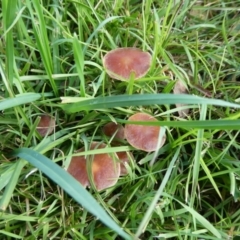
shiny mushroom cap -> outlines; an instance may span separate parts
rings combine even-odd
[[[159,139],[160,127],[158,126],[137,125],[131,124],[126,124],[125,129],[125,136],[130,145],[131,145],[136,148],[147,152],[155,151],[163,145],[165,141],[166,137],[165,134],[162,139],[160,144],[158,143]],[[157,121],[157,119],[156,119],[150,115],[145,113],[137,113],[133,115],[127,120],[132,121],[149,121],[149,122],[153,121]]]
[[[89,175],[87,172],[87,161],[92,159],[91,171],[93,182],[97,190],[100,191],[111,186],[115,185],[119,177],[120,173],[120,162],[114,161],[112,157],[107,153],[102,153],[100,154],[90,155],[86,158],[83,156],[76,156],[72,158],[69,166],[67,171],[85,187],[90,186]],[[90,150],[106,148],[106,144],[96,142],[92,142],[90,146]],[[81,148],[78,152],[83,152],[85,148]]]
[[[132,77],[133,75],[134,79],[138,79],[144,76],[148,71],[150,67],[151,63],[151,55],[148,53],[136,48],[119,48],[109,52],[104,56],[103,60],[103,64],[109,76],[114,79],[126,81],[130,79],[131,75]]]

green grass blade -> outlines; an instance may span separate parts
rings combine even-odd
[[[4,64],[2,60],[0,58],[0,73],[1,79],[4,85],[5,85],[5,89],[6,89],[8,94],[5,96],[9,96],[13,97],[14,95],[12,89],[12,84],[9,80],[8,82],[8,76],[6,76],[6,73],[4,68]]]
[[[10,98],[0,101],[0,111],[3,110],[13,107],[15,107],[24,104],[33,102],[39,99],[43,96],[42,94],[34,93],[25,93],[23,94],[15,96],[17,97],[11,98]]]
[[[100,30],[101,29],[108,23],[111,21],[112,21],[118,18],[121,18],[121,16],[113,16],[111,17],[110,17],[101,22],[98,27],[94,30],[92,34],[90,35],[85,44],[85,47],[83,49],[83,53],[85,54],[89,45],[92,40],[97,34]]]
[[[2,234],[11,238],[16,239],[22,239],[22,237],[18,235],[8,232],[4,230],[0,230],[0,234]]]
[[[21,214],[23,215],[11,214],[2,212],[1,214],[0,212],[0,217],[3,221],[3,219],[5,220],[9,220],[13,219],[19,221],[26,221],[33,222],[38,220],[38,217],[33,217],[25,215]]]
[[[98,218],[106,225],[113,230],[126,239],[130,239],[130,236],[121,229],[121,227],[116,224],[104,210],[90,194],[90,193],[81,186],[78,181],[73,178],[73,177],[60,167],[56,164],[46,157],[33,150],[25,148],[22,148],[15,151],[14,155],[26,160],[36,167],[50,178],[55,182],[80,204],[90,212]]]
[[[169,197],[169,198],[173,199],[183,206],[189,213],[191,213],[194,218],[203,226],[215,236],[219,239],[226,239],[226,234],[222,233],[222,234],[205,218],[197,212],[192,208],[184,204],[178,200],[174,198],[168,194],[167,193],[163,193],[163,196]],[[222,236],[223,235],[225,236]]]
[[[6,30],[2,36],[2,37],[6,37],[5,36],[15,25],[19,20],[26,7],[25,5],[23,8],[22,6],[22,8],[18,13],[16,17],[14,16],[13,22],[12,22],[10,26],[9,25],[7,30],[6,28]],[[12,10],[11,8],[11,12],[14,12]]]
[[[222,197],[219,189],[215,181],[214,180],[213,175],[212,177],[211,172],[208,167],[205,163],[203,159],[201,157],[200,162],[202,168],[205,172],[209,180],[212,184],[212,185],[220,198],[222,199]]]
[[[52,79],[53,69],[53,61],[52,61],[50,45],[48,37],[47,27],[44,16],[43,12],[43,8],[44,8],[38,0],[29,1],[29,0],[27,2],[27,6],[31,15],[33,26],[34,33],[36,40],[39,52],[41,55],[42,61],[45,67],[48,77],[50,84],[55,95],[58,96],[58,89],[56,84],[53,78]],[[33,14],[33,8],[35,10],[36,18]],[[37,17],[37,22],[36,20]]]
[[[12,174],[9,182],[0,201],[0,210],[6,210],[7,207],[9,203],[12,196],[12,194],[15,189],[18,179],[25,164],[25,161],[21,160],[20,160],[16,163],[15,162],[14,170]]]
[[[220,106],[236,108],[240,108],[239,104],[232,103],[221,100],[215,99],[206,98],[185,94],[135,94],[133,95],[120,95],[116,96],[98,97],[97,98],[84,100],[79,102],[71,103],[71,105],[61,105],[62,109],[69,113],[73,113],[84,110],[89,111],[89,110],[102,109],[113,108],[117,107],[138,106],[158,104],[159,105],[180,103],[185,104],[199,104],[216,105]]]
[[[7,168],[4,168],[4,173],[1,173],[0,178],[0,190],[1,192],[3,188],[6,187],[6,186],[12,177],[13,171],[14,173],[16,163],[15,163],[11,165]]]
[[[196,143],[195,154],[193,163],[192,176],[192,185],[190,203],[190,207],[193,207],[197,193],[198,182],[200,167],[200,160],[202,157],[202,150],[204,134],[204,129],[199,129],[197,135]],[[200,120],[204,120],[206,119],[207,107],[206,105],[203,105],[200,112]],[[194,217],[192,220],[192,218],[188,220],[190,221],[188,222],[193,223],[194,230],[196,230],[196,220]]]
[[[174,167],[174,165],[179,156],[180,148],[178,148],[174,155],[174,156],[168,167],[167,171],[162,181],[160,186],[153,199],[146,213],[145,214],[143,219],[139,226],[137,231],[135,235],[135,239],[139,239],[138,238],[144,231],[150,219],[158,201],[163,192],[164,189],[170,177],[172,170]]]
[[[84,57],[82,49],[82,45],[78,40],[76,34],[73,39],[73,49],[74,57],[76,65],[77,72],[80,80],[80,89],[81,97],[85,97],[86,96],[85,91],[86,87],[85,89],[84,69]]]
[[[240,128],[240,120],[209,120],[189,121],[159,121],[148,123],[150,122],[145,122],[139,121],[141,122],[133,121],[128,121],[119,119],[115,119],[120,123],[127,123],[139,125],[143,125],[162,126],[175,127],[175,128],[179,127],[187,129],[190,129],[194,128],[199,129],[206,129],[225,130],[239,130]]]
[[[193,183],[192,190],[192,194],[194,195],[193,199],[194,199],[196,192],[197,189],[199,171],[200,167],[200,160],[202,157],[202,150],[204,134],[204,129],[199,129],[198,132],[196,141],[196,145],[194,161],[193,168],[193,177],[192,181]],[[206,119],[207,107],[206,105],[203,105],[201,110],[200,113],[200,120],[204,120]],[[193,205],[193,202],[192,203]]]
[[[3,21],[5,33],[6,51],[6,75],[8,80],[11,87],[11,89],[9,93],[10,96],[13,96],[12,88],[14,73],[14,67],[15,63],[14,56],[14,49],[13,34],[11,26],[13,26],[13,23],[16,16],[15,15],[18,0],[14,0],[10,1],[5,0],[2,2],[4,11],[2,12],[3,16]]]

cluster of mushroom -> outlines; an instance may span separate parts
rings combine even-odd
[[[130,158],[134,159],[132,153],[122,152],[118,152],[116,153],[103,153],[90,155],[86,157],[84,156],[74,156],[71,161],[67,171],[85,187],[90,187],[92,182],[95,186],[96,190],[100,191],[111,186],[115,185],[121,175],[124,175],[128,173],[126,166],[129,164]],[[156,151],[164,144],[166,137],[159,139],[160,133],[160,126],[126,124],[125,129],[122,125],[111,122],[102,127],[105,135],[113,139],[113,145],[117,145],[126,138],[129,144],[138,149],[148,152]],[[139,121],[150,122],[157,121],[155,118],[148,114],[144,113],[136,113],[127,120],[132,121]],[[107,147],[106,143],[92,142],[90,146],[90,150],[97,149],[103,149]],[[85,148],[81,148],[78,152],[83,152]],[[87,167],[89,162],[90,168]]]
[[[100,191],[115,185],[118,180],[119,176],[124,175],[128,173],[126,166],[134,156],[130,153],[124,152],[118,152],[111,154],[107,153],[95,154],[86,156],[75,156],[72,158],[67,171],[82,184],[83,187],[95,186],[96,190]],[[127,81],[131,79],[135,80],[145,76],[149,69],[151,64],[151,55],[148,53],[136,48],[118,48],[106,54],[103,59],[103,64],[106,71],[110,77],[118,80]],[[106,136],[113,138],[113,144],[118,144],[125,139],[126,139],[129,144],[135,148],[148,152],[156,151],[163,145],[166,139],[164,134],[160,140],[160,127],[152,125],[130,124],[126,124],[125,129],[122,125],[111,122],[104,126],[103,131]],[[55,126],[55,120],[48,116],[43,116],[41,119],[37,129],[42,136],[44,136],[51,133]],[[148,114],[144,113],[136,113],[127,120],[132,121],[137,121],[152,122],[157,121],[155,118]],[[106,143],[92,142],[89,147],[89,150],[99,149],[103,149],[107,147]],[[80,148],[77,152],[84,152],[84,148]],[[178,87],[174,92],[174,93],[178,91]]]
[[[83,156],[77,156],[73,157],[68,168],[68,172],[80,182],[83,187],[91,186],[91,181],[95,186],[95,188],[99,191],[112,186],[117,182],[119,176],[127,174],[126,164],[130,161],[129,157],[133,159],[133,155],[131,153],[123,152],[118,152],[114,154],[109,154],[107,153],[91,155],[87,157]],[[104,56],[103,60],[103,64],[109,76],[115,79],[126,81],[133,77],[134,79],[138,79],[144,76],[150,68],[151,60],[151,56],[148,52],[144,52],[136,48],[120,48],[111,51]],[[165,137],[162,141],[162,144],[157,144],[158,140],[160,127],[126,124],[125,130],[122,125],[112,122],[105,125],[103,129],[104,134],[109,137],[113,137],[113,144],[117,144],[126,138],[129,143],[136,148],[149,152],[154,151],[164,143]],[[137,113],[129,118],[130,121],[156,121],[156,119],[149,115],[144,113]],[[90,150],[97,149],[101,149],[106,147],[106,144],[94,142],[90,146]],[[89,168],[86,166],[90,158],[92,160]],[[84,151],[83,147],[80,151],[80,152]],[[88,169],[92,170],[89,172],[86,170]]]

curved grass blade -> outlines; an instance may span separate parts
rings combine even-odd
[[[197,104],[216,105],[225,107],[240,108],[239,104],[232,103],[221,100],[215,99],[205,98],[192,95],[184,94],[135,94],[133,95],[122,95],[102,97],[93,98],[65,105],[61,105],[62,109],[68,113],[73,113],[84,110],[86,111],[98,109],[105,109],[118,107],[137,106],[150,105],[157,104],[159,105],[180,103],[185,104]]]
[[[69,174],[59,166],[52,161],[46,157],[35,151],[31,149],[26,148],[22,148],[14,151],[14,155],[26,160],[36,167],[44,173],[55,182],[66,192],[72,197],[80,204],[86,209],[102,221],[106,225],[120,235],[125,239],[131,239],[129,235],[122,230],[120,226],[119,227],[98,203],[91,195],[90,193],[81,186],[77,180],[76,180]]]

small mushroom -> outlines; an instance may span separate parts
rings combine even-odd
[[[106,54],[103,59],[103,64],[109,76],[114,79],[126,81],[129,80],[132,75],[133,75],[134,79],[138,79],[144,76],[148,71],[150,67],[151,63],[151,55],[147,52],[145,52],[137,48],[133,48],[129,47],[130,48],[119,48],[111,51]]]
[[[158,126],[138,125],[134,124],[126,124],[125,129],[125,134],[126,138],[129,143],[129,144],[138,149],[148,152],[155,151],[163,145],[166,139],[166,138],[165,134],[164,136],[161,140],[161,144],[159,141],[160,127]],[[156,119],[150,115],[145,113],[137,113],[133,115],[127,120],[132,121],[147,121],[151,122],[156,121],[158,120]]]
[[[103,131],[105,135],[109,137],[113,137],[113,140],[111,144],[113,146],[119,146],[120,143],[118,142],[125,139],[125,131],[124,127],[120,124],[119,124],[113,122],[109,122],[111,123],[107,123],[103,128]],[[130,162],[130,158],[133,159],[133,155],[129,152],[118,152],[116,153],[120,162],[120,176],[126,175],[128,173],[125,165]]]
[[[70,164],[67,170],[71,175],[79,181],[82,185],[84,187],[90,186],[89,175],[87,171],[87,163],[88,159],[92,159],[92,164],[91,168],[92,172],[91,171],[93,181],[97,190],[100,191],[116,184],[120,174],[120,162],[114,161],[112,157],[107,153],[102,153],[100,154],[90,155],[86,158],[83,156],[74,156],[71,160]],[[106,148],[106,144],[102,143],[94,142],[90,144],[90,150]],[[84,151],[84,148],[82,148],[78,151],[80,152]]]
[[[173,91],[174,94],[183,94],[188,92],[186,86],[182,83],[183,82],[179,80],[175,83]],[[179,117],[186,117],[189,112],[189,111],[188,107],[187,109],[180,110],[178,111]],[[177,103],[176,106],[177,107],[182,107],[187,105],[185,104]]]
[[[120,141],[125,139],[125,135],[124,128],[121,124],[118,124],[114,122],[110,122],[105,125],[104,125],[103,129],[103,133],[107,136],[110,137],[114,136],[114,141],[119,141],[120,139]]]
[[[48,115],[42,115],[38,125],[37,128],[36,128],[40,135],[44,137],[44,136],[49,135],[52,133],[55,127],[55,119],[51,117]]]
[[[128,174],[128,172],[125,165],[129,163],[130,161],[130,159],[134,159],[133,156],[130,152],[118,152],[116,153],[120,161],[120,176],[124,176],[124,175]]]

